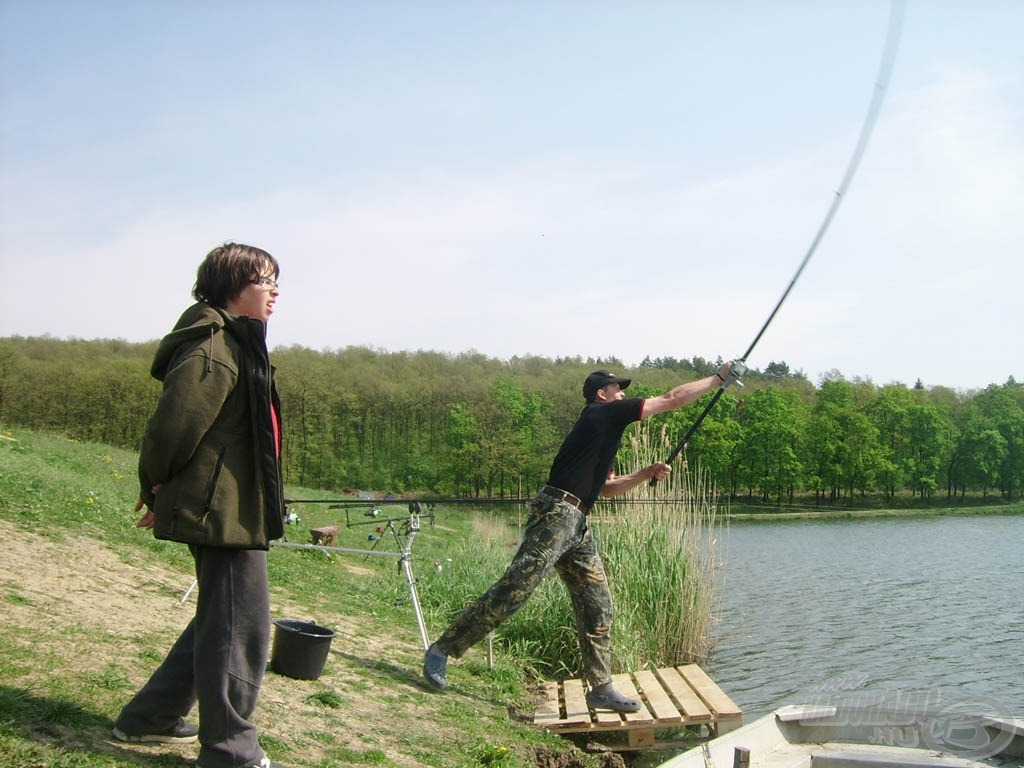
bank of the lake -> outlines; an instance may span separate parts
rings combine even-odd
[[[762,522],[808,520],[849,520],[881,518],[932,517],[989,515],[1024,515],[1024,501],[1008,503],[978,503],[950,505],[891,507],[831,507],[788,505],[769,506],[765,505],[738,504],[728,505],[725,515],[729,521],[744,522]]]

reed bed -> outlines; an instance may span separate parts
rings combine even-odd
[[[652,487],[647,482],[613,501],[608,512],[594,519],[602,554],[616,603],[613,633],[616,666],[626,670],[656,668],[691,662],[706,663],[714,649],[718,619],[717,585],[718,564],[721,560],[717,490],[707,471],[699,467],[691,468],[681,459],[669,477]],[[663,458],[671,449],[665,428],[643,423],[631,440],[627,453],[632,465],[623,471],[644,467]]]

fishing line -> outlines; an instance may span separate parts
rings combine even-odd
[[[734,382],[741,383],[738,378],[746,369],[746,361],[780,309],[822,240],[847,192],[867,147],[879,115],[892,72],[901,34],[906,0],[892,0],[886,38],[872,96],[866,116],[848,165],[827,212],[799,266],[779,300],[745,352],[733,362],[741,364],[739,374],[735,376],[731,373],[728,380],[724,381],[698,418],[682,437],[664,463],[670,464],[685,447],[691,437],[729,385]],[[657,480],[652,479],[650,485],[655,485]]]

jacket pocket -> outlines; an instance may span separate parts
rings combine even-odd
[[[205,523],[213,505],[222,474],[225,460],[226,446],[220,449],[212,472],[208,481],[206,490],[203,501],[201,522]]]
[[[218,498],[227,483],[229,446],[221,444],[198,450],[191,461],[183,470],[165,484],[157,494],[155,503],[156,521],[154,532],[156,538],[163,538],[188,543],[198,543],[217,546],[222,524],[218,519]]]

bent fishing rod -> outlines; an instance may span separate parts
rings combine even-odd
[[[780,309],[818,247],[847,192],[873,132],[891,76],[901,32],[905,0],[894,0],[891,6],[886,39],[871,101],[856,144],[843,177],[830,206],[810,245],[788,285],[764,323],[743,355],[735,359],[728,375],[695,421],[678,442],[664,462],[670,465],[682,451],[698,428],[728,387],[734,383],[742,386],[741,376],[747,371],[746,361]],[[654,486],[658,480],[652,479],[648,485]]]

